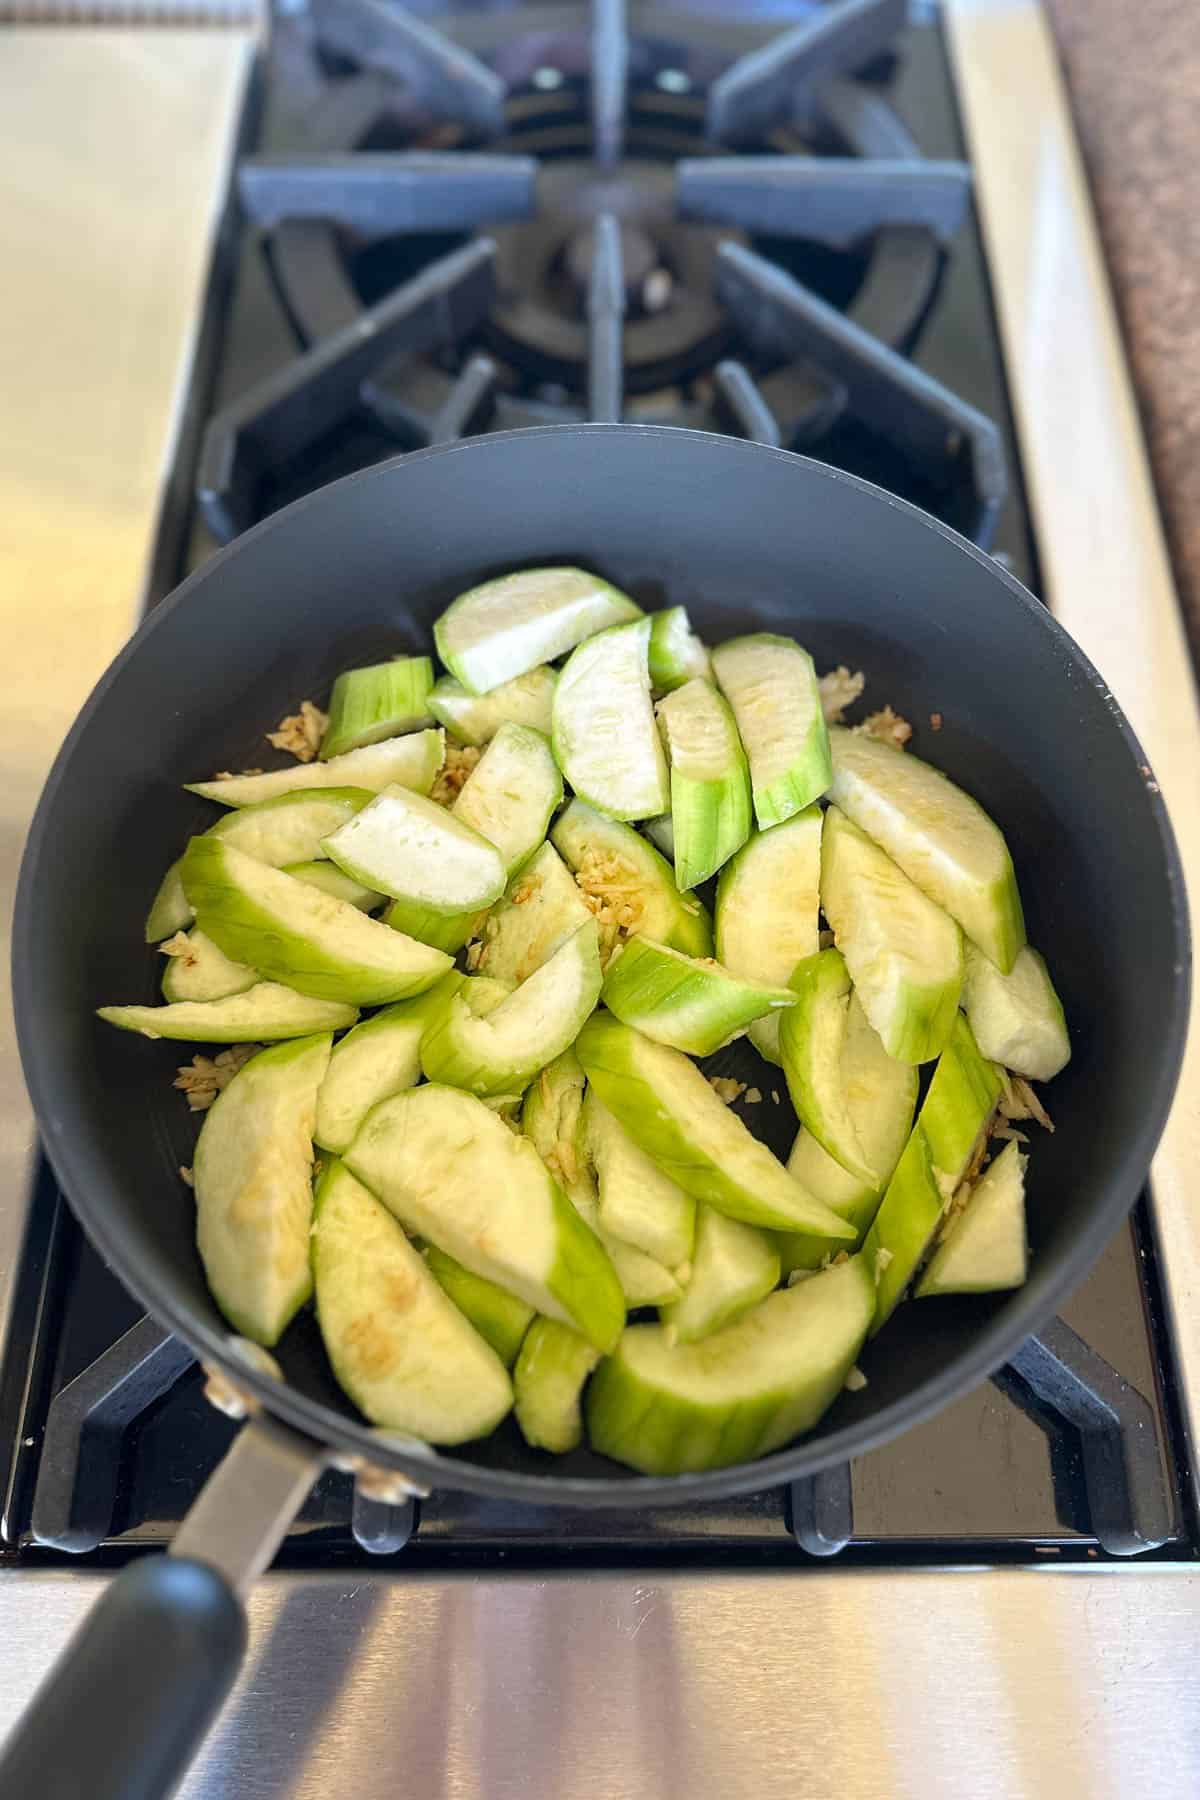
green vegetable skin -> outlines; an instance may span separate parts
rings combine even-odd
[[[587,1146],[583,1115],[585,1076],[573,1050],[568,1050],[543,1069],[525,1096],[521,1120],[522,1129],[590,1229],[595,1232],[609,1255],[629,1307],[658,1304],[680,1297],[682,1289],[672,1272],[649,1256],[604,1230],[599,1217],[598,1187]]]
[[[943,1050],[956,1018],[962,978],[962,938],[956,923],[907,878],[898,866],[832,804],[826,811],[822,835],[821,901],[863,1008],[891,1056],[914,1064],[930,1060]]]
[[[489,741],[505,721],[531,727],[549,738],[552,727],[552,706],[558,671],[544,664],[478,697],[472,695],[453,677],[444,677],[435,684],[429,696],[430,711],[459,743],[481,746]]]
[[[511,1369],[535,1313],[528,1304],[492,1282],[473,1273],[431,1244],[425,1251],[426,1266],[448,1296],[507,1368]]]
[[[655,1043],[605,1013],[590,1017],[575,1043],[580,1063],[602,1100],[639,1145],[681,1187],[728,1216],[771,1229],[822,1232],[841,1241],[853,1239],[853,1229],[809,1195],[718,1098],[699,1069],[684,1054]]]
[[[843,1081],[842,1067],[847,1036],[851,985],[843,956],[833,947],[805,960],[796,969],[791,984],[798,1001],[781,1019],[780,1040],[783,1067],[791,1099],[800,1120],[833,1159],[864,1183],[877,1185],[886,1175],[872,1166],[861,1143]]]
[[[702,642],[691,629],[686,609],[681,605],[652,613],[648,656],[650,677],[654,689],[661,693],[667,693],[682,686],[694,678],[710,679],[711,663],[709,654]]]
[[[989,1292],[1022,1286],[1027,1274],[1024,1174],[1028,1159],[1020,1153],[1018,1143],[1011,1140],[972,1187],[963,1213],[951,1219],[914,1292],[917,1298],[948,1294]]]
[[[531,1326],[520,1351],[513,1374],[516,1419],[529,1445],[563,1455],[582,1443],[583,1424],[580,1400],[583,1386],[600,1359],[598,1351],[579,1334],[553,1319],[537,1319]]]
[[[187,934],[187,946],[177,955],[169,955],[163,972],[162,987],[164,999],[167,1003],[216,1000],[246,991],[259,980],[257,972],[243,964],[233,962],[199,930],[194,929]]]
[[[727,641],[713,651],[713,673],[732,708],[749,763],[755,815],[760,829],[767,830],[806,808],[828,790],[831,772],[829,741],[812,657],[790,638],[762,633]]]
[[[434,624],[434,637],[439,657],[470,695],[483,695],[544,663],[550,662],[574,649],[581,641],[611,626],[641,617],[641,609],[618,589],[586,571],[571,566],[518,571],[482,584],[460,595]]]
[[[982,1054],[1030,1080],[1049,1081],[1070,1060],[1070,1044],[1062,1007],[1042,957],[1028,945],[1022,948],[1006,976],[973,945],[967,944],[962,1001]]]
[[[262,974],[315,997],[366,1005],[380,1004],[424,991],[450,968],[450,958],[362,915],[358,910],[278,870],[272,869],[211,836],[192,838],[182,862],[183,882],[201,927],[228,956],[256,967]]]
[[[762,988],[735,977],[715,963],[695,960],[645,938],[635,935],[609,961],[602,992],[604,1002],[616,1017],[658,1042],[700,1056],[710,1054],[743,1032],[749,1023],[771,1011],[790,1008],[796,997],[788,988]]]
[[[606,814],[622,822],[647,818],[665,811],[670,798],[666,761],[651,702],[648,667],[649,619],[608,629],[577,647],[561,672],[554,699],[552,740],[555,759],[576,795]]]
[[[335,1031],[354,1024],[359,1014],[353,1005],[302,995],[282,984],[262,981],[244,992],[209,1002],[184,1002],[161,1006],[107,1006],[96,1009],[100,1018],[117,1027],[149,1038],[225,1044],[294,1039],[319,1031]]]
[[[421,1045],[421,1064],[428,1080],[442,1082],[482,1095],[521,1091],[539,1070],[570,1046],[600,997],[601,975],[596,924],[590,919],[540,968],[483,1018],[472,1012],[469,1002],[474,981],[452,998],[440,1019],[432,1025]]]
[[[483,926],[478,971],[515,986],[531,977],[591,917],[574,880],[553,846],[546,842],[511,881],[504,897],[491,909]]]
[[[695,886],[714,875],[747,840],[753,819],[748,766],[729,704],[708,681],[694,679],[677,688],[658,705],[657,716],[669,759],[673,853],[676,880],[681,889]]]
[[[206,782],[185,784],[188,791],[237,809],[299,790],[351,787],[376,792],[393,785],[428,794],[444,759],[444,733],[438,729],[430,729],[359,749],[325,762],[299,763],[263,774],[226,777]]]
[[[326,854],[348,875],[404,903],[418,917],[429,914],[439,918],[476,914],[500,897],[506,882],[505,864],[497,848],[472,827],[429,799],[400,788],[390,788],[375,796],[361,812],[323,841]],[[404,930],[394,907],[388,917],[394,929]]]
[[[788,1161],[788,1169],[812,1194],[853,1225],[859,1237],[869,1226],[910,1134],[918,1089],[917,1068],[890,1058],[867,1019],[855,994],[850,995],[845,1042],[837,1071],[859,1142],[871,1167],[879,1172],[878,1181],[863,1181],[838,1164],[806,1129],[800,1129]],[[798,1268],[815,1269],[839,1247],[825,1236],[786,1233],[777,1238],[784,1275]]]
[[[550,840],[585,892],[603,900],[610,892],[615,872],[619,877],[620,894],[634,920],[630,928],[683,953],[700,957],[712,954],[712,927],[702,903],[691,892],[679,893],[669,864],[637,831],[596,811],[576,798],[569,803],[554,825]]]
[[[502,857],[508,878],[517,872],[545,840],[548,822],[563,800],[563,782],[546,737],[534,729],[507,722],[500,727],[461,790],[452,809],[452,816],[494,845]]]
[[[236,1332],[268,1347],[275,1344],[312,1289],[310,1262],[312,1134],[318,1089],[329,1059],[332,1036],[324,1032],[263,1051],[244,1065],[207,1111],[192,1160],[198,1247],[212,1296]]]
[[[715,918],[716,953],[720,962],[734,974],[765,986],[786,987],[798,963],[817,952],[822,820],[820,808],[813,806],[766,832],[756,832],[723,869],[718,883]],[[750,1024],[749,1037],[761,1054],[773,1063],[779,1063],[779,1013],[768,1014]]]
[[[438,1444],[453,1445],[484,1436],[496,1427],[512,1406],[512,1388],[503,1363],[447,1296],[387,1209],[335,1159],[323,1174],[317,1188],[312,1252],[318,1321],[329,1359],[340,1385],[373,1425]]]
[[[677,1301],[660,1307],[660,1322],[674,1332],[679,1343],[699,1341],[731,1322],[773,1290],[780,1280],[780,1254],[768,1233],[726,1217],[703,1203],[698,1205],[691,1273],[683,1296]]]
[[[813,1426],[840,1392],[861,1348],[871,1320],[875,1291],[862,1257],[854,1257],[790,1289],[774,1292],[735,1322],[698,1343],[670,1345],[663,1326],[627,1327],[614,1354],[602,1364],[589,1385],[586,1410],[592,1448],[649,1475],[666,1476],[727,1466],[768,1454]]]
[[[347,1150],[367,1114],[378,1101],[418,1084],[421,1077],[420,1052],[421,1039],[465,978],[453,969],[423,995],[389,1006],[358,1025],[335,1045],[319,1094],[314,1137],[321,1148],[339,1154]]]
[[[350,1170],[386,1203],[406,1228],[441,1249],[465,1267],[515,1294],[541,1313],[574,1327],[602,1352],[612,1349],[624,1323],[625,1303],[615,1272],[599,1241],[580,1218],[527,1139],[516,1135],[478,1099],[454,1089],[428,1084],[384,1101],[372,1109],[345,1158]]]
[[[606,1233],[644,1252],[660,1265],[674,1271],[691,1257],[695,1233],[696,1201],[661,1171],[635,1142],[592,1089],[585,1099],[583,1113],[585,1143],[599,1183],[599,1222]]]
[[[1026,938],[1021,903],[1011,860],[1003,835],[979,805],[939,771],[912,755],[862,735],[835,728],[829,733],[833,756],[831,797],[841,810],[886,851],[907,876],[962,926],[965,933],[1004,973],[1009,971]]]
[[[885,1323],[921,1265],[994,1108],[1001,1089],[1000,1071],[980,1055],[966,1018],[959,1014],[931,1081],[915,1125],[863,1245],[863,1258],[876,1274],[877,1288],[874,1333]]]
[[[332,691],[328,724],[318,753],[322,761],[428,726],[433,720],[428,698],[433,684],[432,662],[428,656],[399,656],[381,664],[345,671],[337,677]]]

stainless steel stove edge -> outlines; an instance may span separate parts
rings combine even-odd
[[[1139,736],[1173,819],[1197,930],[1200,913],[1200,715],[1192,665],[1136,404],[1071,113],[1048,21],[1040,0],[943,0],[942,9],[972,167],[1019,444],[1047,599],[1055,614],[1096,664]],[[1200,1164],[1200,968],[1193,962],[1191,1028],[1175,1102],[1152,1168],[1151,1203],[1175,1349],[1181,1406],[1190,1440],[1193,1500],[1200,1500],[1194,1451],[1200,1444],[1200,1217],[1193,1197]]]
[[[396,1792],[477,1800],[661,1800],[680,1794],[790,1800],[799,1793],[862,1800],[1036,1800],[1058,1793],[1119,1800],[1132,1793],[1180,1798],[1200,1788],[1200,1744],[1188,1687],[1200,1608],[1200,1572],[1100,1567],[1082,1578],[1059,1570],[730,1574],[469,1575],[420,1578],[397,1570],[267,1577],[251,1597],[248,1666],[179,1800],[323,1800],[333,1791],[362,1796]],[[0,1574],[0,1633],[8,1647],[0,1703],[0,1733],[8,1729],[59,1647],[97,1595],[102,1576],[24,1570]]]

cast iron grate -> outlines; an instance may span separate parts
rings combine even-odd
[[[237,189],[296,344],[296,354],[211,419],[196,488],[208,528],[224,542],[301,489],[289,470],[329,473],[326,445],[339,430],[376,433],[378,456],[479,431],[578,418],[651,420],[727,431],[843,460],[906,492],[988,547],[1008,484],[1000,430],[909,361],[936,301],[951,243],[969,204],[969,173],[961,163],[924,160],[887,98],[886,79],[906,16],[905,0],[835,0],[739,55],[717,48],[697,22],[641,9],[631,31],[622,0],[595,0],[587,26],[549,32],[520,24],[472,49],[456,16],[441,31],[386,0],[315,0],[308,43],[311,133],[321,149],[244,160]]]
[[[1160,1547],[1172,1536],[1170,1503],[1163,1477],[1154,1411],[1146,1399],[1059,1319],[1055,1319],[994,1378],[999,1389],[1040,1425],[1048,1440],[1060,1518],[1081,1534],[1090,1534],[1108,1555],[1125,1557]],[[32,1537],[46,1547],[78,1553],[96,1549],[111,1534],[117,1517],[125,1437],[152,1406],[195,1366],[189,1351],[146,1316],[55,1396],[48,1414],[33,1503]],[[779,1495],[781,1520],[799,1548],[812,1557],[830,1558],[855,1541],[851,1469],[843,1464],[792,1484]],[[420,1534],[417,1504],[386,1505],[354,1490],[349,1528],[359,1549],[374,1555],[396,1555]],[[637,1547],[640,1515],[631,1515],[626,1542]]]

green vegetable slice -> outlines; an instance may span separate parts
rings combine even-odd
[[[579,1447],[583,1436],[581,1397],[584,1385],[600,1359],[600,1352],[578,1333],[553,1319],[537,1319],[531,1326],[520,1349],[513,1375],[516,1418],[528,1444],[560,1455]]]
[[[546,842],[510,882],[504,898],[491,909],[482,928],[482,944],[478,963],[479,971],[515,986],[529,978],[583,925],[592,917],[574,880],[553,846]]]
[[[98,1016],[119,1029],[139,1033],[147,1038],[228,1044],[299,1038],[320,1031],[333,1031],[352,1025],[358,1016],[355,1005],[302,995],[287,986],[262,980],[242,993],[206,1002],[183,1002],[160,1006],[130,1005],[97,1008]]]
[[[429,726],[433,720],[428,698],[433,684],[432,662],[428,656],[398,656],[384,663],[343,671],[335,681],[329,707],[329,721],[318,753],[323,763],[346,753]]]
[[[796,996],[789,988],[763,988],[742,980],[710,960],[696,960],[646,938],[634,936],[609,961],[602,992],[604,1002],[616,1017],[658,1042],[703,1057],[743,1033],[748,1024],[772,1010],[788,1009],[795,1004]]]
[[[970,1189],[963,1212],[950,1217],[940,1241],[915,1289],[915,1297],[998,1291],[1022,1286],[1026,1278],[1028,1258],[1025,1217],[1024,1174],[1028,1158],[1021,1154],[1017,1142],[1011,1140]]]
[[[598,1187],[587,1144],[583,1113],[585,1077],[574,1051],[569,1049],[542,1070],[527,1092],[522,1111],[521,1126],[590,1229],[594,1231],[606,1249],[630,1308],[656,1304],[677,1298],[683,1290],[672,1272],[647,1255],[604,1230],[599,1219]]]
[[[185,893],[178,858],[168,869],[157,889],[145,922],[144,939],[147,944],[157,944],[181,930],[186,930],[194,919],[194,913]]]
[[[313,1255],[318,1323],[337,1382],[374,1425],[437,1444],[454,1445],[487,1435],[511,1409],[513,1391],[504,1365],[442,1289],[391,1214],[335,1159],[321,1177],[316,1193]]]
[[[378,1101],[417,1084],[421,1080],[420,1045],[423,1036],[465,978],[453,969],[424,994],[389,1006],[353,1028],[335,1046],[319,1093],[314,1137],[322,1148],[339,1154],[347,1150],[368,1112]]]
[[[484,583],[460,595],[433,625],[438,656],[470,695],[484,695],[523,674],[574,649],[581,641],[607,628],[641,616],[641,609],[627,595],[591,573],[571,566],[518,571]]]
[[[357,909],[254,859],[211,836],[192,838],[182,864],[184,884],[202,930],[229,956],[258,968],[263,975],[319,998],[369,1006],[407,997],[430,987],[450,966],[448,957],[364,916]]]
[[[967,936],[1005,973],[1025,941],[1023,914],[1013,866],[1003,835],[977,802],[937,770],[911,754],[861,734],[834,727],[830,734],[833,756],[832,800],[881,847],[914,883],[961,925]]]
[[[806,808],[829,788],[831,769],[828,734],[821,706],[817,677],[810,655],[790,638],[761,633],[729,641],[712,652],[715,677],[732,708],[749,763],[755,815],[760,829],[767,830]]]
[[[1071,1054],[1064,1013],[1043,958],[1027,944],[1019,951],[1009,973],[1005,975],[973,945],[967,944],[962,1001],[982,1054],[1030,1080],[1049,1081],[1066,1066]]]
[[[805,960],[796,969],[791,984],[798,1001],[781,1019],[780,1040],[783,1067],[793,1105],[800,1120],[831,1156],[859,1180],[878,1186],[887,1174],[872,1166],[861,1143],[843,1077],[844,1053],[847,1041],[851,984],[842,955],[833,947]]]
[[[898,866],[835,806],[827,808],[822,836],[821,901],[867,1017],[894,1058],[914,1063],[930,1060],[945,1046],[956,1016],[962,980],[962,938],[956,923],[905,876]]]
[[[698,1068],[684,1054],[654,1042],[607,1014],[598,1013],[586,1023],[575,1044],[580,1064],[606,1106],[657,1165],[687,1191],[728,1216],[771,1229],[821,1231],[841,1240],[852,1239],[853,1229],[806,1193],[770,1152],[720,1100]]]
[[[722,871],[718,883],[715,916],[716,951],[719,961],[735,975],[764,986],[782,987],[788,983],[798,963],[817,952],[822,815],[815,805],[768,831],[754,833]],[[779,1064],[779,1013],[770,1013],[751,1023],[748,1036],[764,1057]]]
[[[699,1341],[724,1327],[772,1291],[780,1280],[780,1253],[768,1233],[726,1217],[703,1203],[697,1205],[696,1230],[690,1275],[681,1299],[660,1308],[660,1319],[680,1344]]]
[[[603,1352],[613,1348],[624,1321],[624,1299],[610,1261],[525,1137],[516,1135],[478,1099],[456,1090],[430,1084],[387,1099],[372,1109],[345,1159],[352,1172],[379,1196],[407,1228],[433,1244],[467,1268],[511,1292],[542,1313],[574,1327]]]
[[[467,1269],[432,1244],[424,1252],[427,1266],[447,1295],[507,1368],[511,1368],[535,1314],[527,1303],[493,1283]]]
[[[550,840],[574,874],[578,886],[593,905],[609,947],[619,934],[637,932],[687,954],[702,957],[712,953],[711,923],[701,902],[691,892],[679,893],[667,861],[636,831],[574,798],[554,824]]]
[[[747,840],[753,819],[748,768],[733,716],[726,701],[708,681],[692,680],[677,688],[660,702],[656,713],[670,763],[672,840],[676,881],[682,889],[695,886],[714,875]]]
[[[606,1233],[646,1253],[660,1265],[674,1271],[691,1257],[695,1235],[696,1201],[647,1157],[592,1089],[586,1097],[583,1115],[586,1147],[597,1174],[599,1187],[599,1223]]]
[[[231,960],[202,932],[195,928],[186,934],[186,943],[178,946],[178,953],[169,954],[163,974],[162,990],[165,1002],[201,1002],[220,999],[246,991],[258,982],[259,976],[254,969]]]
[[[682,686],[694,678],[710,679],[711,665],[709,654],[699,637],[692,631],[686,608],[682,606],[676,606],[652,613],[648,655],[650,676],[653,687],[662,694]]]
[[[329,861],[316,859],[283,865],[286,873],[364,912],[370,912],[383,904],[386,896],[355,881]]]
[[[801,1128],[788,1161],[789,1171],[814,1195],[851,1224],[861,1237],[877,1212],[884,1187],[895,1169],[911,1130],[918,1089],[917,1068],[890,1058],[865,1015],[856,994],[851,993],[839,1073],[850,1116],[868,1164],[879,1173],[877,1180],[864,1180],[848,1172],[825,1151],[811,1133]],[[784,1275],[798,1268],[815,1269],[840,1246],[820,1235],[784,1234],[778,1238]]]
[[[479,696],[472,695],[455,679],[445,676],[435,684],[429,696],[430,711],[459,743],[480,746],[486,744],[504,722],[510,722],[530,727],[549,737],[552,729],[553,697],[558,678],[556,669],[541,665]]]
[[[563,800],[563,782],[547,739],[535,729],[507,722],[499,728],[461,790],[452,809],[452,817],[476,831],[499,850],[509,878],[521,868],[545,840],[549,821]]]
[[[561,673],[555,695],[553,714],[553,751],[560,768],[577,795],[611,817],[628,822],[661,813],[669,805],[669,787],[665,757],[651,702],[647,659],[650,623],[644,619],[600,633],[574,651]]]
[[[378,792],[393,785],[428,794],[444,759],[444,733],[438,729],[430,729],[355,750],[325,762],[300,763],[258,775],[230,775],[206,782],[185,784],[188,791],[237,809],[299,790],[349,787]]]
[[[329,857],[352,878],[437,916],[474,914],[489,906],[504,890],[506,875],[502,857],[493,844],[467,824],[428,798],[397,787],[377,794],[363,810],[325,840],[324,848]]]
[[[589,919],[553,956],[484,1018],[473,1014],[469,1003],[473,980],[452,998],[440,1019],[432,1026],[421,1044],[421,1061],[427,1078],[483,1095],[523,1090],[535,1074],[570,1046],[600,997],[601,976],[596,925]]]
[[[924,1260],[984,1133],[1002,1087],[1000,1071],[980,1054],[966,1018],[959,1014],[933,1075],[915,1125],[864,1242],[863,1255],[874,1272],[877,1288],[874,1331],[878,1331],[893,1311]]]
[[[260,1052],[243,1066],[216,1099],[205,1117],[193,1158],[193,1181],[197,1213],[197,1243],[212,1296],[234,1330],[258,1343],[272,1347],[312,1291],[310,1260],[312,1134],[317,1092],[330,1056],[331,1036],[324,1032]]]
[[[867,1334],[874,1299],[871,1276],[857,1256],[790,1289],[771,1294],[736,1321],[698,1343],[672,1345],[663,1326],[627,1327],[615,1352],[593,1376],[587,1395],[587,1425],[592,1448],[649,1475],[666,1476],[728,1466],[762,1457],[814,1426],[842,1389]]]

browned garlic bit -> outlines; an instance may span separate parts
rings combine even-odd
[[[861,671],[850,672],[843,664],[819,678],[818,686],[823,715],[828,724],[840,723],[845,709],[859,700],[865,685],[865,678]]]
[[[1027,1080],[1008,1071],[1003,1071],[1004,1086],[998,1105],[998,1111],[1005,1120],[1031,1119],[1053,1134],[1054,1125],[1031,1084]]]
[[[889,743],[898,748],[903,748],[912,736],[912,725],[888,705],[869,716],[854,730],[882,742]]]
[[[158,947],[160,953],[172,958],[180,958],[186,968],[194,966],[198,959],[189,934],[185,931],[179,931],[170,938],[162,942]]]
[[[447,743],[444,762],[431,791],[430,798],[436,803],[448,808],[453,805],[471,773],[479,762],[482,752],[478,746],[463,746]]]
[[[190,1064],[179,1067],[172,1085],[184,1093],[191,1112],[207,1110],[240,1069],[262,1046],[255,1044],[237,1044],[219,1052],[213,1058],[198,1053]]]
[[[638,873],[632,864],[618,853],[610,850],[597,850],[589,846],[584,852],[574,877],[585,903],[599,924],[601,960],[605,966],[624,939],[637,930],[644,908]]]
[[[306,763],[315,759],[328,723],[328,716],[310,701],[305,700],[296,714],[284,717],[274,731],[266,733],[268,741],[276,748],[294,755],[300,761]]]

